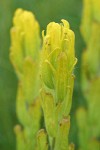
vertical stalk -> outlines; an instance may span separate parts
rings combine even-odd
[[[75,37],[73,31],[70,29],[69,24],[66,20],[62,20],[62,23],[60,24],[54,22],[48,23],[46,31],[46,35],[44,35],[44,30],[42,34],[43,36],[43,45],[41,57],[41,78],[42,82],[41,97],[41,101],[45,122],[46,130],[48,134],[50,143],[50,150],[67,150],[69,149],[69,145],[68,138],[70,126],[70,119],[69,115],[71,107],[72,102],[72,98],[74,82],[73,70],[77,60],[75,57],[74,44]]]
[[[16,110],[19,121],[21,124],[20,126],[16,126],[15,129],[16,136],[17,140],[17,150],[30,150],[35,149],[36,145],[36,136],[37,132],[40,128],[41,112],[40,103],[39,90],[40,86],[39,79],[39,71],[40,53],[39,55],[40,46],[39,25],[35,18],[35,17],[31,12],[22,10],[23,9],[17,9],[15,13],[13,20],[13,26],[11,29],[11,39],[10,58],[16,72],[19,82],[18,86],[18,90],[16,104]]]

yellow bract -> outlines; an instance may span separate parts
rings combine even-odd
[[[66,20],[62,19],[62,23],[60,24],[53,22],[49,23],[47,26],[46,35],[44,35],[44,30],[43,33],[43,45],[42,58],[42,62],[41,66],[42,70],[42,78],[47,87],[54,89],[56,83],[54,83],[55,81],[56,72],[58,77],[58,78],[64,80],[62,81],[66,83],[64,83],[67,87],[66,81],[67,83],[67,78],[65,82],[64,78],[65,74],[72,74],[74,66],[75,66],[77,59],[76,61],[75,55],[75,51],[74,47],[75,37],[74,32],[69,28],[69,24]],[[60,72],[57,72],[58,70],[61,71],[62,76],[59,76],[60,74]],[[59,67],[60,69],[60,70],[58,69]],[[60,84],[59,87],[61,86]]]

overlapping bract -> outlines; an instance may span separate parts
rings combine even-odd
[[[69,85],[70,79],[71,77],[72,79],[73,70],[77,60],[76,59],[75,57],[74,44],[75,37],[73,31],[69,29],[69,24],[67,21],[63,20],[61,21],[64,22],[60,24],[53,22],[47,25],[46,37],[43,31],[43,44],[42,61],[42,65],[41,63],[42,71],[42,79],[45,85],[49,88],[54,90],[56,94],[55,96],[56,98],[56,102],[63,101],[66,95],[66,92]]]
[[[11,41],[10,56],[12,63],[15,68],[19,80],[21,80],[25,96],[28,101],[28,102],[33,100],[33,99],[37,94],[38,88],[39,75],[38,77],[39,67],[39,58],[40,42],[39,31],[40,33],[39,25],[34,16],[31,12],[25,11],[21,9],[18,9],[15,13],[15,15],[13,21],[13,26],[11,29]]]

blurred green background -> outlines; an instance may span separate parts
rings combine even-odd
[[[82,0],[0,0],[0,150],[15,150],[16,148],[15,136],[13,130],[14,126],[18,123],[15,110],[16,100],[17,78],[15,74],[12,66],[9,60],[10,35],[10,29],[12,25],[12,18],[14,14],[14,12],[17,8],[21,8],[32,11],[35,15],[40,24],[41,28],[41,31],[46,28],[47,24],[52,21],[59,22],[62,18],[68,20],[70,24],[72,29],[75,33],[76,37],[76,42],[75,46],[76,50],[76,56],[78,59],[78,63],[75,69],[75,73],[76,77],[75,86],[74,90],[73,103],[71,115],[72,115],[71,120],[72,121],[70,135],[70,141],[74,142],[78,147],[77,132],[77,126],[75,118],[75,114],[76,110],[79,105],[84,105],[85,103],[84,97],[82,96],[80,79],[81,79],[80,73],[81,61],[81,57],[82,51],[84,48],[84,43],[81,36],[80,31],[80,27],[82,10],[83,6],[82,4]]]

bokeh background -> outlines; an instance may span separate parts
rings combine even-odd
[[[16,149],[16,145],[15,136],[13,130],[14,126],[18,123],[15,110],[16,100],[17,78],[15,74],[12,66],[9,59],[10,36],[10,29],[12,25],[12,18],[14,14],[14,12],[17,8],[21,8],[32,11],[35,15],[41,27],[41,31],[46,28],[46,26],[50,21],[60,22],[61,19],[65,19],[69,21],[70,24],[73,31],[75,32],[76,38],[75,49],[76,47],[76,56],[78,59],[78,63],[75,69],[75,73],[76,77],[74,92],[73,99],[73,104],[71,114],[72,115],[71,120],[72,124],[71,125],[70,137],[70,141],[74,142],[77,148],[78,144],[78,140],[77,135],[78,130],[76,121],[75,117],[75,113],[78,106],[83,105],[85,105],[85,100],[82,94],[81,89],[81,58],[82,50],[84,49],[85,45],[80,33],[80,28],[82,11],[83,7],[82,0],[0,0],[0,150],[14,150]]]

